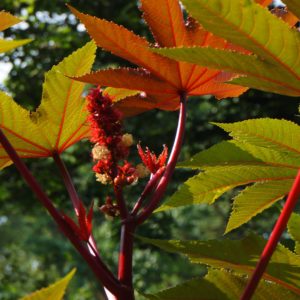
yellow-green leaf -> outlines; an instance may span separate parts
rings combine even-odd
[[[21,22],[23,21],[9,13],[4,11],[0,11],[0,31],[2,31],[12,26]],[[0,53],[2,53],[23,45],[28,43],[32,40],[29,39],[19,40],[18,41],[6,40],[0,39]]]
[[[287,195],[291,187],[294,180],[290,179],[288,180],[281,180],[261,182],[255,184],[251,186],[246,188],[235,197],[231,214],[226,229],[225,234],[236,228],[242,225],[264,210],[268,208],[273,204]]]
[[[30,39],[18,40],[6,40],[0,39],[0,53],[6,52],[15,48],[26,44],[30,42],[31,41]]]
[[[55,283],[51,285],[46,288],[44,288],[24,297],[19,300],[62,300],[65,293],[67,287],[70,281],[74,275],[76,270],[74,269],[63,278]]]
[[[82,96],[84,84],[69,78],[64,75],[75,76],[89,72],[93,62],[96,48],[92,41],[85,46],[78,50],[64,60],[59,64],[46,73],[41,104],[35,112],[30,112],[22,108],[14,102],[12,98],[0,92],[0,127],[20,156],[25,158],[36,157],[43,157],[52,156],[54,152],[61,152],[73,144],[88,136],[89,130],[86,123],[87,112],[85,108],[85,101]],[[7,154],[0,145],[0,170],[10,162]]]
[[[205,277],[205,280],[212,283],[216,285],[217,288],[225,293],[228,299],[235,300],[239,299],[243,292],[248,280],[248,276],[239,274],[226,270],[222,270],[210,269],[208,273]],[[252,298],[254,300],[280,300],[285,299],[292,300],[296,300],[299,298],[299,294],[295,293],[292,291],[269,280],[261,280]],[[217,300],[218,298],[213,299]]]
[[[277,65],[279,69],[285,70],[292,74],[296,79],[300,80],[300,62],[299,58],[300,38],[300,34],[296,30],[292,29],[280,19],[258,4],[250,0],[182,0],[183,3],[191,14],[195,18],[209,31],[228,40],[233,43],[241,46],[271,63]]]
[[[298,169],[275,167],[259,164],[257,165],[252,164],[248,165],[226,166],[222,165],[207,169],[206,171],[189,179],[167,200],[165,204],[164,204],[156,210],[158,212],[172,209],[177,207],[198,204],[211,204],[222,195],[235,187],[244,185],[255,182],[263,182],[271,180],[286,180],[293,179],[296,175]]]
[[[300,139],[298,138],[300,135],[300,126],[290,121],[266,118],[256,119],[233,123],[229,124],[221,123],[214,123],[223,129],[227,132],[236,140],[240,142],[244,142],[252,144],[260,147],[264,147],[273,150],[281,151],[290,153],[293,155],[300,155]]]
[[[295,242],[295,251],[299,256],[300,254],[300,215],[296,213],[293,213],[288,223],[288,231],[294,240]]]
[[[174,253],[179,253],[188,257],[192,263],[199,264],[203,264],[217,268],[224,268],[233,270],[240,274],[252,274],[258,260],[266,242],[265,240],[257,236],[252,235],[241,240],[222,240],[202,241],[158,240],[145,238],[141,238],[144,242],[152,244],[166,251]],[[273,255],[266,271],[262,277],[266,280],[271,281],[297,294],[299,298],[300,292],[300,257],[283,246],[279,243]]]
[[[109,88],[104,89],[103,94],[112,98],[113,102],[117,102],[124,99],[128,97],[135,96],[141,93],[140,91],[130,90],[129,89],[117,88],[107,87]]]

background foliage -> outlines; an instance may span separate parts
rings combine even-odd
[[[102,293],[92,275],[70,245],[63,239],[51,220],[40,206],[16,171],[13,166],[0,173],[0,190],[0,300],[15,299],[50,283],[61,277],[77,265],[78,270],[71,284],[67,299],[102,299]],[[75,49],[84,45],[88,40],[88,36],[67,9],[64,1],[20,0],[1,0],[0,8],[24,18],[26,22],[4,32],[4,36],[21,39],[32,38],[33,42],[6,55],[1,55],[1,61],[11,62],[13,67],[3,87],[21,104],[27,108],[33,109],[40,102],[43,74]],[[225,137],[222,131],[207,122],[232,122],[257,117],[272,117],[289,119],[298,123],[299,118],[296,114],[298,103],[292,98],[250,90],[240,98],[222,100],[221,103],[210,97],[196,97],[189,102],[187,131],[181,159],[187,159],[193,154],[219,141]],[[213,207],[201,206],[184,208],[165,213],[157,214],[143,226],[138,234],[154,238],[197,239],[204,239],[222,238],[228,216],[231,195],[227,195]],[[135,286],[141,290],[154,291],[204,272],[200,266],[191,267],[185,259],[175,255],[159,252],[153,247],[137,242],[137,249],[135,253]],[[158,152],[164,143],[170,145],[173,137],[177,116],[177,112],[152,111],[126,121],[126,131],[132,133],[136,141],[140,141]],[[81,11],[111,20],[151,39],[150,35],[141,19],[136,0],[109,0],[89,1],[74,0],[71,4]],[[69,149],[63,156],[72,174],[80,195],[87,205],[93,198],[100,205],[106,192],[104,187],[95,182],[91,169],[90,146],[88,142],[82,142]],[[45,188],[47,192],[64,211],[72,209],[55,166],[50,159],[28,161],[29,166]],[[118,224],[113,221],[108,221],[99,213],[95,213],[95,224],[97,228],[95,234],[107,261],[114,265],[117,257]],[[246,232],[253,231],[263,234],[269,232],[278,213],[278,209],[274,208],[265,212],[240,229],[231,233],[230,237],[237,237]],[[115,65],[125,65],[125,62],[107,53],[98,50],[95,69]],[[181,171],[175,174],[173,183],[169,190],[170,194],[185,179],[192,174]],[[128,192],[128,199],[134,198],[139,191],[138,186]],[[132,159],[137,160],[136,152],[133,148]]]

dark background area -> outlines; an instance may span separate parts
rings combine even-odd
[[[78,268],[66,298],[74,300],[102,299],[102,289],[84,263],[71,246],[62,236],[51,219],[32,194],[13,166],[0,172],[0,300],[14,300],[28,293],[45,286],[63,276],[74,266]],[[40,103],[44,73],[73,51],[82,46],[89,40],[88,36],[65,6],[65,1],[27,0],[1,0],[0,8],[24,19],[26,23],[3,32],[3,37],[24,38],[32,38],[34,42],[1,56],[1,61],[12,63],[12,69],[2,88],[11,94],[18,103],[29,109],[33,109]],[[187,131],[181,161],[227,137],[221,130],[212,126],[208,122],[233,122],[256,117],[268,117],[283,118],[299,122],[297,99],[251,90],[239,98],[218,101],[210,96],[202,97],[195,97],[189,101]],[[230,208],[232,193],[226,195],[213,206],[194,206],[155,215],[139,230],[138,234],[154,238],[191,239],[222,239]],[[184,258],[159,251],[151,246],[137,243],[134,258],[134,281],[136,289],[148,292],[157,290],[204,273],[205,269],[199,266],[192,266]],[[157,152],[161,151],[163,143],[171,146],[176,126],[177,112],[152,111],[125,121],[126,132],[132,133],[136,141],[140,141]],[[93,198],[100,206],[108,192],[107,188],[96,182],[91,167],[90,151],[91,147],[88,141],[83,141],[64,152],[63,157],[73,177],[77,189],[85,204],[89,205]],[[151,36],[142,18],[135,0],[105,0],[91,1],[75,0],[70,3],[81,11],[114,21],[151,40]],[[71,205],[56,168],[51,159],[27,160],[27,164],[58,207],[71,215]],[[119,222],[107,220],[99,211],[95,212],[95,235],[105,259],[114,270],[116,265],[119,234]],[[279,211],[273,208],[262,214],[246,225],[230,234],[232,239],[252,231],[267,235]],[[94,69],[127,64],[123,60],[98,49]],[[168,192],[170,194],[192,173],[178,170]],[[135,199],[142,187],[141,183],[127,191],[127,200]],[[138,161],[137,154],[133,147],[131,156],[133,161]]]

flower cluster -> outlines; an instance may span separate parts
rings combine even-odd
[[[115,185],[124,185],[131,184],[137,180],[136,170],[126,159],[129,153],[129,148],[133,143],[133,139],[131,135],[122,133],[121,113],[113,107],[111,98],[103,94],[100,88],[96,88],[91,90],[87,98],[88,102],[87,108],[89,112],[88,120],[90,124],[91,132],[91,141],[95,144],[92,150],[92,157],[96,163],[93,168],[93,169],[96,174],[97,180],[104,184],[112,183]],[[122,160],[123,164],[119,165]]]

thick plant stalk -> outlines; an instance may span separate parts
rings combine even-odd
[[[173,146],[169,160],[165,169],[162,168],[159,174],[151,179],[146,186],[144,191],[134,207],[133,211],[127,217],[123,222],[121,230],[121,237],[119,259],[118,277],[121,283],[125,285],[128,289],[126,294],[118,300],[134,300],[134,293],[132,285],[132,265],[133,245],[134,239],[133,235],[136,227],[144,222],[152,213],[155,208],[156,208],[164,193],[170,180],[176,165],[183,141],[186,119],[186,95],[182,95],[181,99],[179,116],[177,130]],[[140,215],[136,215],[136,214],[141,206],[143,201],[154,188],[158,180],[159,180],[157,187],[147,207],[142,211]],[[165,171],[162,176],[161,171]]]
[[[300,196],[300,171],[299,171],[291,189],[288,196],[287,200],[281,213],[275,225],[268,241],[262,253],[254,271],[247,285],[241,298],[241,300],[250,300],[252,297],[266,269],[272,255],[275,250],[280,238],[282,234],[286,228],[288,221],[291,215]]]
[[[65,221],[62,216],[52,203],[52,202],[44,192],[36,180],[30,172],[4,134],[0,128],[0,142],[12,161],[13,161],[16,167],[33,192],[41,203],[47,210],[59,227],[64,234],[70,241],[90,267],[91,269],[99,280],[110,292],[118,297],[122,297],[123,292],[123,288],[119,281],[114,277],[112,273],[108,272],[103,262],[96,257],[91,255],[87,248],[78,237],[74,233],[69,226]]]
[[[76,216],[79,216],[79,211],[80,199],[74,185],[71,177],[66,166],[65,165],[59,154],[60,153],[55,152],[53,155],[53,158],[60,172],[67,190],[70,198],[72,202],[73,206]],[[88,245],[91,254],[96,256],[98,255],[99,257],[99,252],[94,238],[92,234],[91,235]]]
[[[180,153],[185,131],[186,119],[186,94],[181,95],[180,108],[179,118],[178,123],[177,130],[172,150],[167,164],[166,169],[160,180],[154,193],[148,205],[145,207],[137,218],[137,223],[141,224],[148,219],[153,212],[157,207],[162,197],[165,192],[172,175],[176,166],[177,160]]]

